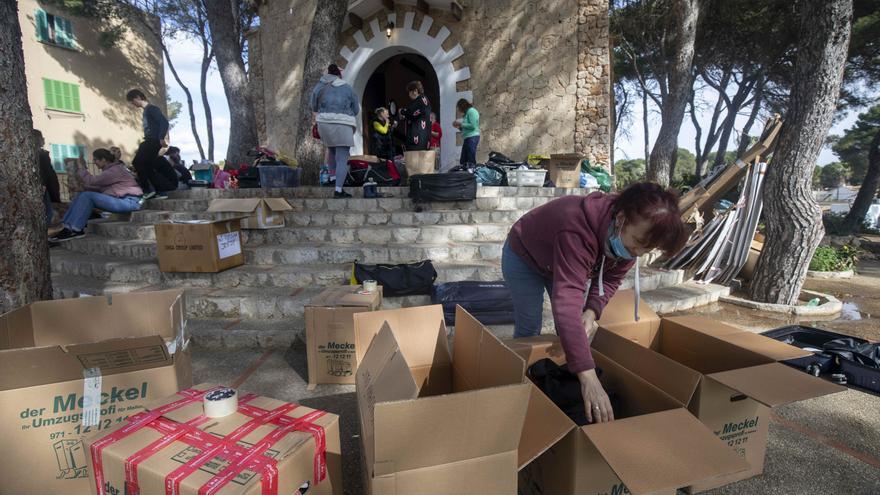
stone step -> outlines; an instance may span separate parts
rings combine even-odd
[[[483,223],[474,225],[436,225],[404,227],[400,226],[322,227],[287,227],[263,230],[242,230],[244,245],[288,244],[318,242],[328,242],[336,244],[375,244],[386,245],[392,243],[424,243],[454,241],[464,242],[477,241],[505,242],[511,224],[499,223]],[[102,222],[89,226],[90,232],[113,239],[128,239],[155,240],[155,230],[153,226],[126,222]]]
[[[202,278],[182,279],[175,282],[163,281],[157,284],[155,280],[137,282],[121,281],[106,281],[89,276],[58,273],[53,274],[53,286],[65,297],[76,297],[80,294],[97,295],[118,290],[156,290],[169,287],[187,287],[188,316],[198,318],[239,318],[264,320],[302,318],[304,305],[326,286],[345,285],[348,271],[339,271],[337,279],[324,279],[322,284],[306,284],[299,287],[267,284],[260,282],[273,280],[267,271],[252,270],[240,278],[238,285],[232,285],[231,279],[219,280],[208,277]],[[682,272],[646,268],[643,272],[640,281],[645,292],[672,286],[681,282]],[[428,296],[386,297],[384,307],[397,307],[427,304]],[[491,281],[501,279],[500,269],[496,266],[494,271],[474,273],[474,279]],[[632,271],[621,284],[621,289],[633,287],[633,275]],[[316,271],[314,277],[326,277],[326,272]],[[233,274],[235,269],[213,275]],[[217,286],[222,283],[229,283],[227,287]]]
[[[53,274],[88,277],[115,283],[129,283],[162,284],[169,287],[211,287],[222,288],[245,287],[318,287],[333,286],[348,283],[351,272],[351,263],[288,265],[243,265],[218,273],[161,273],[156,262],[85,254],[53,248],[50,258]],[[494,281],[502,278],[500,264],[496,262],[472,263],[449,263],[435,262],[434,266],[438,274],[437,283],[450,281],[473,280]]]
[[[466,211],[480,210],[485,211],[521,209],[530,209],[556,199],[556,196],[504,196],[500,197],[479,197],[472,201],[434,202],[415,203],[408,198],[393,197],[372,199],[356,198],[343,199],[331,198],[287,198],[294,211],[364,212],[434,211],[452,209]],[[154,210],[180,212],[204,212],[208,207],[209,199],[169,199],[149,200],[146,205],[146,210]]]
[[[419,212],[324,212],[290,211],[285,214],[287,228],[302,227],[339,227],[390,226],[412,227],[442,225],[466,225],[496,223],[512,224],[530,210],[526,209],[513,209],[515,210],[474,211],[448,210]],[[158,222],[178,220],[212,219],[222,217],[218,214],[203,212],[187,213],[153,210],[141,210],[131,214],[130,218],[118,218],[111,221],[103,220],[94,220],[89,223],[89,230],[102,235],[124,238],[150,238],[145,236],[153,236],[153,225]]]
[[[339,245],[328,243],[311,243],[288,246],[280,245],[250,246],[243,247],[246,264],[266,265],[318,263],[343,263],[358,260],[364,263],[401,263],[429,259],[439,262],[463,262],[500,260],[503,241],[475,241],[471,242],[399,243],[386,245]],[[63,243],[57,248],[80,253],[119,257],[141,260],[154,260],[156,256],[156,241],[117,239],[91,234],[82,238]]]
[[[201,199],[270,197],[297,198],[332,198],[334,189],[327,187],[299,187],[295,188],[244,189],[228,190],[197,188],[185,191],[172,191],[168,193],[169,199]],[[551,196],[556,197],[567,195],[587,195],[595,189],[575,188],[512,187],[480,186],[477,190],[477,198],[496,197]],[[408,198],[409,192],[409,187],[379,187],[377,192],[389,197]],[[363,188],[352,187],[345,190],[357,198],[363,196]]]
[[[286,347],[297,341],[305,341],[305,333],[302,319],[297,317],[272,320],[263,320],[244,318],[199,318],[190,318],[187,328],[197,345],[210,348],[263,348]],[[700,284],[686,283],[679,287],[669,287],[643,291],[642,298],[659,314],[705,305],[717,300],[724,291],[720,286],[710,287],[693,287]],[[553,320],[548,305],[546,303],[542,325],[542,334],[555,334]],[[500,338],[513,337],[514,329],[513,325],[490,325],[489,329]],[[401,305],[415,305],[428,303],[412,297]],[[383,308],[390,309],[395,298],[387,298],[383,303]],[[670,297],[677,297],[674,304],[669,303]],[[683,289],[677,291],[670,289]]]

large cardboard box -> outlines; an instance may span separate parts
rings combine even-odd
[[[326,289],[312,299],[305,308],[307,358],[309,389],[314,389],[317,384],[354,384],[356,370],[378,328],[374,329],[355,329],[353,315],[357,313],[376,310],[381,307],[382,297],[381,285],[375,292],[364,294],[360,293],[361,285],[337,287]]]
[[[189,495],[212,493],[251,495],[261,493],[300,494],[302,486],[307,494],[342,495],[339,417],[330,413],[251,394],[240,396],[238,411],[220,418],[204,417],[204,393],[221,388],[211,384],[202,384],[146,405],[147,412],[89,438],[89,454],[97,467],[89,480],[93,494],[125,494],[161,495],[169,492],[165,481],[173,472],[178,483],[174,493]],[[127,469],[134,458],[134,469]]]
[[[244,264],[239,218],[212,221],[202,220],[160,223],[155,225],[157,256],[161,272],[206,272],[213,273]]]
[[[110,428],[143,409],[144,404],[192,385],[191,366],[183,322],[185,311],[182,291],[173,290],[37,302],[0,316],[0,443],[5,451],[0,465],[0,493],[9,495],[46,494],[84,495],[89,493],[88,478],[91,464],[83,439],[90,433]]]
[[[240,199],[214,199],[209,203],[208,212],[228,213],[249,215],[241,219],[241,229],[269,229],[285,227],[285,219],[284,212],[292,210],[290,204],[283,198],[242,198]]]
[[[631,290],[618,292],[605,308],[593,343],[593,347],[683,403],[734,452],[749,463],[751,469],[711,482],[695,483],[689,491],[699,492],[758,475],[763,472],[768,433],[769,413],[772,407],[846,390],[841,387],[813,377],[777,362],[811,354],[801,349],[703,317],[691,316],[659,318],[644,301],[640,305],[639,322],[634,322]]]
[[[452,354],[450,353],[441,305],[355,314],[355,327],[366,332],[380,327],[357,371],[357,389],[366,494],[425,495],[458,494],[507,495],[515,493],[517,484],[517,449],[529,400],[530,386],[523,379],[524,363],[470,315],[458,308]]]
[[[406,171],[409,176],[420,174],[430,174],[435,172],[435,167],[437,151],[435,150],[429,150],[425,151],[406,151],[404,154],[404,158]]]
[[[538,388],[532,384],[528,412],[519,447],[520,482],[519,491],[522,495],[541,493],[559,495],[676,493],[677,489],[699,482],[711,481],[748,469],[748,464],[726,448],[710,431],[688,412],[682,403],[594,349],[593,356],[601,372],[600,379],[606,391],[617,396],[614,422],[592,424],[579,427]],[[566,361],[558,336],[544,336],[506,340],[507,345],[530,366],[540,359],[549,358],[560,364]]]
[[[582,156],[575,154],[551,154],[549,159],[544,159],[540,161],[538,165],[542,168],[548,170],[548,176],[554,183],[556,187],[573,188],[580,187],[580,177]]]

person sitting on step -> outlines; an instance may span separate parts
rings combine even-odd
[[[62,221],[64,228],[57,234],[48,239],[53,242],[62,242],[83,236],[87,222],[94,208],[114,213],[128,213],[140,209],[140,201],[143,193],[134,176],[109,150],[101,148],[93,151],[93,158],[95,163],[102,171],[97,175],[90,174],[86,167],[84,157],[80,156],[74,172],[82,179],[85,190],[79,194],[70,206]]]

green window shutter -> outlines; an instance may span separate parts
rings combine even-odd
[[[54,18],[56,43],[59,45],[70,48],[74,48],[72,27],[69,19],[56,16]]]
[[[38,41],[51,41],[49,38],[49,32],[46,13],[42,9],[38,9],[35,11],[36,27],[36,33]]]
[[[80,114],[81,110],[79,91],[79,86],[75,84],[70,84],[71,96],[71,110]]]
[[[58,106],[56,102],[53,84],[52,80],[43,77],[44,92],[45,100],[45,104],[47,108],[57,108]]]
[[[53,167],[56,171],[61,172],[65,171],[64,170],[63,152],[62,154],[63,145],[53,144],[51,146],[51,156]]]
[[[72,99],[71,92],[70,84],[61,82],[60,86],[63,102],[62,109],[68,111],[73,111]]]
[[[65,110],[65,103],[63,95],[63,83],[56,80],[52,80],[53,91],[55,96],[55,101],[56,105],[54,108],[62,110]]]

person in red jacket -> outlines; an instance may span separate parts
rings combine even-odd
[[[437,120],[436,115],[433,111],[430,115],[431,129],[431,135],[429,145],[429,149],[439,149],[442,136],[442,128],[440,124]]]
[[[613,412],[607,395],[598,379],[589,344],[604,307],[614,294],[628,271],[635,265],[638,279],[637,257],[658,248],[671,256],[683,247],[688,235],[678,207],[676,194],[653,183],[635,183],[619,194],[593,193],[587,196],[567,196],[549,202],[530,211],[515,223],[508,236],[502,252],[502,272],[514,301],[515,338],[537,335],[541,332],[544,291],[549,292],[556,330],[565,353],[568,367],[580,380],[587,418],[591,422],[613,421]]]

